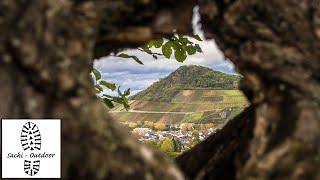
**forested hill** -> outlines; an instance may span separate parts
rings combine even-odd
[[[237,89],[240,78],[240,76],[236,75],[232,75],[213,70],[209,68],[195,65],[189,66],[182,66],[168,76],[151,85],[150,87],[132,97],[133,100],[160,101],[158,102],[170,102],[173,97],[180,91],[178,90],[187,89],[201,88],[220,89]]]

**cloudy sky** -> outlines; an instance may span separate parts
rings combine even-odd
[[[228,73],[235,73],[234,68],[230,61],[226,60],[221,52],[217,47],[214,40],[205,40],[201,42],[195,41],[199,44],[203,51],[203,53],[198,53],[188,57],[182,64],[173,59],[167,59],[163,58],[153,59],[152,56],[134,49],[126,50],[125,53],[139,57],[139,59],[143,61],[144,65],[141,65],[130,59],[125,59],[112,56],[104,57],[96,60],[94,64],[95,68],[99,70],[102,74],[102,78],[105,80],[116,83],[116,84],[121,86],[121,90],[131,88],[131,95],[145,89],[153,83],[166,76],[181,66],[186,65],[199,65],[209,67],[216,70]],[[193,20],[195,34],[199,35],[203,38],[203,34],[201,31],[201,27],[195,23],[199,21],[199,16],[195,13]]]

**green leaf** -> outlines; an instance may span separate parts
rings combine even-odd
[[[92,71],[95,77],[96,81],[100,80],[101,78],[101,73],[96,69],[94,67]]]
[[[163,45],[162,48],[162,52],[164,56],[168,59],[171,57],[172,51],[172,45],[171,41],[169,41]]]
[[[162,38],[161,39],[153,40],[150,41],[147,46],[150,48],[154,46],[156,48],[160,48],[162,45],[164,41]]]
[[[120,57],[125,58],[130,58],[130,56],[129,55],[124,53],[121,53],[116,56]]]
[[[193,38],[199,41],[203,41],[199,35],[196,35],[192,36]]]
[[[196,53],[197,51],[197,49],[195,47],[191,46],[187,46],[186,49],[189,55],[192,55]]]
[[[183,45],[185,45],[191,42],[186,38],[184,37],[180,37],[178,41],[179,42]]]
[[[99,83],[99,84],[104,86],[109,89],[113,91],[116,90],[116,85],[114,83],[110,83],[103,80],[102,79]]]
[[[135,56],[131,56],[131,58],[132,58],[138,63],[142,65],[143,65],[143,63],[139,58]]]
[[[152,55],[154,59],[158,59],[159,58],[155,55]]]
[[[200,44],[195,44],[194,48],[195,47],[197,51],[197,52],[202,53],[202,50],[200,46],[198,45]]]
[[[120,90],[120,85],[117,90],[119,96],[123,96],[123,95]]]
[[[130,94],[130,88],[126,90],[123,95],[125,96],[129,96]]]
[[[148,48],[150,47],[145,46],[141,48],[143,49],[142,50],[147,53],[150,54],[152,54],[152,51]]]
[[[98,85],[95,85],[96,90],[100,91],[99,92],[99,93],[103,91],[103,89],[100,85],[96,84]]]
[[[113,99],[112,100],[117,103],[122,104],[123,104],[124,100],[123,102],[123,98],[119,97],[113,97]]]
[[[135,56],[131,56],[127,54],[123,53],[121,53],[117,55],[118,57],[127,58],[132,58],[133,59],[138,63],[142,65],[143,65],[143,64],[142,60],[141,62],[139,58]]]
[[[175,48],[175,57],[178,62],[183,62],[186,58],[187,57],[186,52],[185,50],[181,48],[177,48],[176,50]]]
[[[130,104],[129,106],[128,102],[124,102],[126,103],[123,103],[123,107],[124,106],[126,110],[130,109]]]
[[[104,97],[111,98],[112,98],[114,97],[106,94],[101,95]]]
[[[114,108],[114,105],[111,100],[107,98],[103,98],[103,101],[105,105],[106,105],[110,108]]]

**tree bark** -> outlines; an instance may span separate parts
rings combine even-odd
[[[176,11],[179,6],[175,5],[174,1],[136,1],[85,1],[51,0],[21,1],[5,0],[0,2],[0,25],[1,29],[0,44],[0,114],[1,118],[57,118],[62,119],[62,177],[66,179],[175,179],[183,179],[183,176],[175,164],[161,153],[142,145],[130,135],[128,131],[108,115],[105,107],[96,96],[90,73],[93,61],[93,56],[106,55],[113,50],[117,50],[116,41],[120,44],[129,44],[133,42],[140,44],[164,34],[172,34],[173,27],[185,33],[191,30],[192,3],[185,5],[186,12],[180,22]],[[147,37],[138,37],[145,35],[138,29],[146,29],[149,33]],[[142,7],[146,11],[139,11]]]
[[[319,105],[320,85],[320,59],[320,0],[302,0],[298,1],[286,0],[272,0],[267,2],[255,0],[231,0],[227,1],[203,1],[200,10],[202,21],[207,37],[214,37],[226,57],[233,61],[238,71],[243,75],[242,88],[255,108],[255,127],[253,131],[253,137],[248,148],[249,158],[245,165],[237,164],[237,178],[242,179],[320,179],[319,167],[320,163],[319,155],[320,145],[320,109]],[[239,158],[244,154],[238,153]]]

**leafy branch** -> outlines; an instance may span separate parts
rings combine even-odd
[[[193,55],[198,52],[198,53],[202,53],[202,51],[201,47],[197,44],[191,41],[186,37],[182,35],[174,35],[174,36],[170,38],[171,39],[165,41],[163,38],[154,40],[152,40],[147,44],[145,46],[141,47],[138,48],[139,51],[144,52],[150,55],[155,59],[158,59],[159,56],[163,56],[168,59],[170,59],[173,53],[175,58],[178,62],[184,62],[186,59],[188,55]],[[129,55],[125,53],[121,53],[115,56],[117,57],[126,58],[130,58],[134,60],[138,63],[142,65],[143,65],[143,63],[138,57],[133,55]],[[193,38],[198,41],[202,41],[202,40],[199,35],[194,35]],[[153,48],[161,50],[161,53],[153,52],[152,49]]]
[[[162,37],[161,39],[151,40],[149,43],[142,47],[138,48],[138,50],[146,53],[150,55],[155,59],[158,59],[159,56],[163,56],[169,60],[173,54],[175,58],[178,62],[184,62],[188,55],[192,55],[196,53],[202,53],[202,49],[200,48],[199,44],[194,43],[187,38],[181,35],[174,35],[173,37],[165,41]],[[101,79],[101,74],[95,67],[92,71],[94,75],[95,79],[95,89],[97,94],[109,108],[113,108],[115,106],[114,103],[122,104],[127,111],[130,107],[128,98],[130,94],[130,88],[121,93],[120,86],[118,87],[114,84]],[[132,59],[143,66],[143,62],[136,56],[127,54],[122,52],[115,56],[127,59]],[[108,89],[112,91],[116,91],[117,89],[118,96],[112,96],[104,93],[104,89]],[[152,48],[161,49],[161,53],[154,52],[151,50]],[[199,41],[203,41],[198,35],[194,35],[193,38]]]
[[[117,89],[117,86],[113,83],[111,83],[101,79],[101,74],[97,69],[93,68],[92,73],[94,74],[95,80],[95,89],[98,96],[101,97],[101,98],[105,105],[106,105],[110,108],[112,108],[115,106],[114,103],[122,104],[127,110],[130,108],[128,98],[130,94],[130,88],[126,90],[122,93],[120,90],[120,85]],[[112,96],[104,93],[105,88],[110,90],[113,91],[117,90],[118,96]]]
[[[156,48],[160,49],[161,47],[162,55],[168,59],[172,58],[171,57],[173,53],[175,58],[178,62],[184,62],[186,59],[188,55],[192,55],[196,53],[197,52],[201,53],[202,49],[200,48],[199,44],[194,43],[187,38],[181,35],[175,35],[167,41],[166,42],[162,39],[154,40],[150,41],[147,45],[142,48],[146,53],[150,54],[154,57],[160,54],[155,54],[149,49],[152,48]],[[198,34],[192,37],[198,41],[202,41]]]

